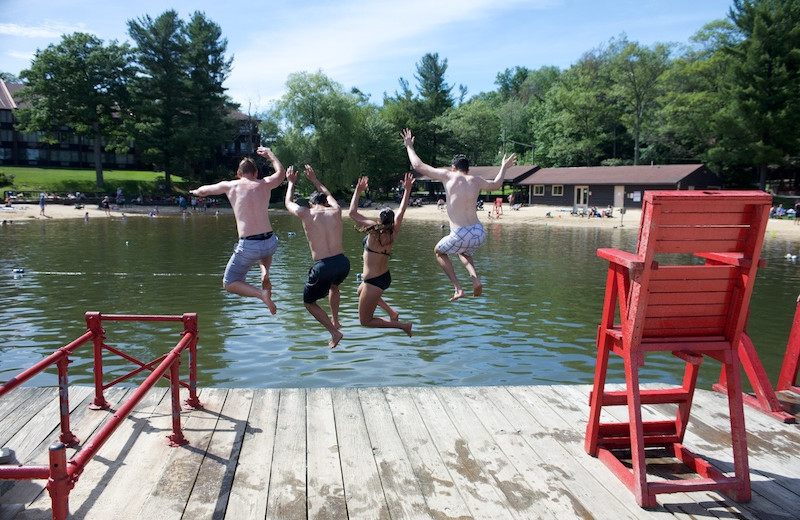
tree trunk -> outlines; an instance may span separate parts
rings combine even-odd
[[[103,187],[104,185],[102,161],[102,155],[101,144],[102,136],[99,129],[99,124],[95,123],[93,128],[94,132],[94,158],[96,177],[96,183],[98,187]]]
[[[766,187],[767,175],[767,167],[764,163],[757,166],[758,176],[758,183],[759,189],[763,191]]]

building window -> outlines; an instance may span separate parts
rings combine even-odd
[[[564,189],[563,185],[553,185],[552,188],[552,195],[555,196],[563,196],[564,194]]]
[[[533,190],[533,195],[536,196],[544,196],[545,191],[544,189],[544,185],[534,185]]]

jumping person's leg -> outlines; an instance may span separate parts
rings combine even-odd
[[[374,316],[374,312],[380,301],[383,301],[382,296],[383,290],[376,286],[368,283],[362,283],[359,289],[359,302],[358,307],[360,324],[363,326],[379,328],[395,328],[403,330],[408,336],[412,336],[412,324],[409,322],[400,322],[395,319],[387,319]]]
[[[473,286],[473,296],[477,297],[482,294],[482,284],[478,276],[475,268],[473,262],[472,256],[464,253],[460,253],[459,257],[462,263],[468,272]]]

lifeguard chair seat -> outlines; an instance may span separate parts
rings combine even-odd
[[[751,494],[738,347],[746,320],[772,198],[761,191],[647,191],[644,197],[636,253],[630,253],[614,249],[597,249],[598,256],[609,261],[603,310],[597,336],[597,359],[585,440],[586,452],[601,459],[633,493],[640,507],[656,506],[656,494],[699,491],[720,491],[739,501],[750,501]],[[726,376],[734,475],[724,472],[683,445],[700,365],[705,357],[719,361]],[[649,354],[667,351],[685,362],[682,385],[671,388],[640,388],[640,370]],[[647,457],[667,455],[686,465],[693,478],[674,475],[648,478]],[[610,354],[621,356],[624,364],[625,390],[605,390]],[[643,420],[642,405],[678,405],[673,419]],[[627,407],[627,422],[600,422],[604,407],[619,406]]]

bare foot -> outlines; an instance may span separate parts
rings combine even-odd
[[[453,296],[449,301],[453,301],[457,300],[465,296],[463,289],[456,289]]]
[[[277,311],[277,307],[271,298],[271,291],[267,290],[262,290],[262,295],[261,299],[266,304],[272,315],[275,315]]]
[[[482,295],[482,285],[479,281],[477,284],[473,286],[473,297],[477,297]]]
[[[329,343],[329,348],[331,349],[335,348],[343,337],[343,334],[337,330],[335,333],[331,333],[332,338],[330,342]]]
[[[412,325],[414,325],[410,322],[400,323],[400,328],[410,337],[412,337]]]
[[[331,321],[333,325],[336,329],[341,329],[341,325],[338,319],[332,319]]]
[[[394,310],[388,313],[390,321],[398,321],[399,316],[399,312]]]

